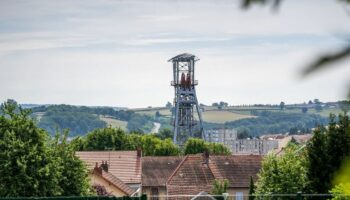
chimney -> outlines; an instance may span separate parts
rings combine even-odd
[[[103,171],[104,170],[106,172],[108,172],[108,165],[107,161],[102,161],[101,167]]]
[[[209,153],[206,149],[203,154],[204,165],[205,164],[209,164]]]
[[[102,168],[98,166],[98,162],[97,161],[93,170],[93,173],[102,174]]]
[[[142,150],[139,146],[137,149],[137,157],[140,158],[141,158],[142,154]]]

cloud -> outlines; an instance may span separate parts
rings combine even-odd
[[[340,46],[345,43],[337,34],[348,35],[350,31],[348,16],[336,1],[284,1],[278,13],[272,13],[269,8],[255,7],[246,11],[241,10],[238,3],[234,1],[199,1],[195,0],[185,1],[156,0],[142,1],[97,1],[93,0],[59,1],[14,1],[0,1],[0,101],[10,98],[14,98],[21,102],[42,103],[66,103],[92,105],[111,105],[137,107],[152,105],[162,105],[173,98],[173,91],[169,84],[172,76],[171,67],[167,60],[177,54],[185,52],[193,53],[201,59],[198,63],[197,76],[199,80],[198,95],[201,101],[207,103],[219,100],[223,100],[235,103],[275,103],[285,98],[295,102],[316,98],[334,100],[341,98],[342,90],[341,86],[348,78],[344,75],[350,73],[344,63],[340,63],[340,69],[329,74],[321,72],[319,76],[300,81],[298,75],[304,63],[321,52]]]

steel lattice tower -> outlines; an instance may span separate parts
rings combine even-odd
[[[198,81],[195,78],[195,62],[199,60],[197,57],[191,54],[184,53],[174,57],[168,61],[173,63],[173,81],[171,81],[171,86],[174,86],[175,91],[174,106],[172,113],[172,122],[174,129],[174,143],[178,144],[182,144],[190,137],[203,137],[203,126],[201,112],[199,107],[195,89],[195,86],[198,85]]]

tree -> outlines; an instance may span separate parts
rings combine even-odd
[[[165,139],[168,138],[172,139],[173,137],[173,131],[167,128],[163,128],[165,129],[162,129],[155,135],[161,139]]]
[[[85,167],[79,159],[75,157],[73,148],[68,147],[66,142],[67,134],[63,140],[52,142],[47,132],[36,126],[34,121],[29,116],[29,111],[22,108],[11,102],[6,102],[1,105],[0,125],[0,197],[31,197],[71,195],[74,196],[86,195],[90,193],[87,179],[88,177]]]
[[[215,198],[219,200],[223,200],[224,199],[222,195],[224,193],[226,193],[229,186],[229,181],[226,179],[215,179],[213,184],[213,188],[211,192],[212,195],[216,195]]]
[[[341,101],[339,102],[340,108],[344,113],[345,116],[349,111],[350,109],[350,100],[343,100],[345,101]]]
[[[220,101],[219,104],[220,107],[227,107],[228,105],[228,103],[226,102]]]
[[[301,111],[302,109],[302,113],[305,113],[303,114],[307,113],[308,109],[307,107],[302,107]]]
[[[255,198],[254,194],[255,192],[255,187],[252,175],[250,178],[249,191],[249,200],[254,200]]]
[[[259,178],[256,184],[256,195],[259,196],[259,195],[275,193],[276,194],[294,194],[304,189],[307,183],[306,168],[305,164],[306,162],[305,158],[296,153],[298,146],[294,145],[290,145],[289,147],[285,149],[285,154],[280,156],[270,154],[266,157],[264,159],[262,163],[262,167],[258,175]],[[276,199],[294,199],[294,197],[277,197]]]
[[[126,137],[124,131],[120,129],[116,129],[109,127],[107,128],[97,129],[87,134],[85,142],[85,146],[84,149],[87,150],[122,150],[124,147],[124,143],[126,143]]]
[[[18,112],[15,111],[18,109],[17,105],[10,102],[5,102],[1,107],[2,114],[0,117],[0,161],[0,197],[37,196],[49,196],[60,195],[62,191],[58,184],[59,182],[59,173],[55,165],[55,161],[48,152],[49,151],[46,145],[46,141],[48,137],[47,133],[43,129],[37,128],[32,120],[28,117],[29,112],[20,108]]]
[[[179,155],[180,151],[179,147],[173,143],[171,139],[165,139],[156,145],[155,152],[154,154],[158,156],[174,156]]]
[[[237,139],[245,139],[251,137],[249,135],[249,131],[246,129],[239,129],[237,136]]]
[[[56,160],[56,167],[60,172],[61,175],[59,179],[59,185],[62,190],[62,196],[78,196],[87,195],[91,193],[90,188],[88,175],[88,171],[85,165],[75,154],[75,149],[74,151],[75,146],[69,144],[67,140],[68,135],[68,131],[65,131],[63,134],[57,133],[51,145],[50,152]]]
[[[340,168],[342,163],[350,154],[350,131],[349,120],[348,116],[339,115],[339,119],[337,123],[335,115],[331,115],[329,122],[328,129],[322,128],[316,130],[313,137],[309,143],[307,148],[308,152],[308,172],[307,174],[310,181],[308,187],[311,192],[322,193],[328,193],[332,185],[332,181],[335,177],[336,173]]]
[[[280,110],[284,110],[285,106],[285,104],[282,100],[282,102],[280,102]]]
[[[184,153],[185,155],[190,154],[194,154],[207,152],[216,155],[228,155],[230,154],[230,150],[227,147],[220,143],[215,143],[205,142],[204,140],[196,138],[190,138],[190,140],[189,138],[185,144],[184,151]]]
[[[333,178],[335,172],[339,169],[344,159],[348,156],[350,156],[350,134],[349,117],[347,116],[340,115],[338,116],[339,120],[338,124],[335,120],[335,115],[331,115],[330,118],[330,122],[328,128],[328,138],[327,151],[328,155],[331,155],[329,159],[330,169],[330,174]]]
[[[195,138],[190,138],[186,141],[184,149],[184,154],[193,154],[202,153],[207,150],[207,147],[205,141],[201,139]]]
[[[171,102],[168,101],[166,105],[166,108],[171,109],[172,107],[172,106]]]
[[[307,145],[307,177],[309,181],[308,187],[309,193],[314,193],[323,194],[328,193],[330,186],[329,163],[328,164],[329,156],[327,150],[327,136],[324,128],[320,127],[314,131],[313,136]]]

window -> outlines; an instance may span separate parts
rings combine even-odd
[[[243,192],[236,192],[235,198],[236,196],[235,200],[243,200]]]
[[[151,200],[158,200],[158,194],[159,196],[158,188],[157,187],[153,187],[152,189],[151,187]]]

